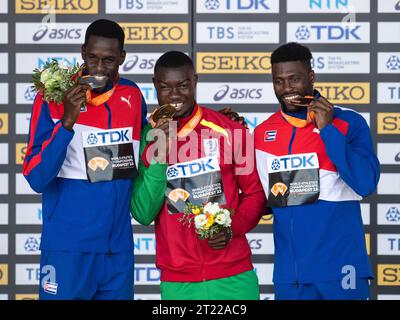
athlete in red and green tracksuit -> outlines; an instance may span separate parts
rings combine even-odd
[[[162,56],[156,65],[154,82],[157,89],[159,104],[174,103],[177,107],[177,112],[174,118],[177,122],[177,130],[179,137],[176,141],[176,150],[171,146],[167,159],[168,163],[161,163],[150,155],[154,143],[151,138],[145,139],[152,127],[148,124],[142,131],[139,168],[139,177],[135,180],[131,201],[131,211],[134,218],[146,226],[155,220],[156,246],[156,265],[161,271],[161,299],[259,299],[258,280],[251,261],[251,251],[245,235],[256,226],[265,210],[266,202],[261,183],[254,167],[253,148],[247,162],[242,162],[243,158],[234,153],[243,150],[237,146],[245,147],[249,135],[244,127],[215,111],[197,105],[194,100],[194,89],[197,81],[190,58],[179,52],[170,52]],[[225,207],[234,209],[232,220],[232,238],[224,237],[218,244],[198,238],[193,226],[189,227],[179,222],[186,202],[172,197],[177,189],[183,189],[190,194],[187,201],[195,202],[197,192],[197,202],[217,202]],[[181,65],[170,67],[171,61],[177,62]],[[245,175],[238,173],[241,169],[246,169]],[[238,136],[228,135],[235,130]],[[157,123],[156,127],[163,128],[163,124]],[[182,128],[188,129],[182,135]]]

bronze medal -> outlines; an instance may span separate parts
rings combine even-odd
[[[154,112],[152,116],[152,120],[156,123],[158,120],[163,118],[172,119],[176,113],[176,110],[174,106],[170,104],[165,104],[160,107]]]

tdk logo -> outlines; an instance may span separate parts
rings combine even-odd
[[[232,10],[236,9],[237,10],[248,10],[252,9],[257,10],[270,10],[270,6],[268,5],[266,0],[206,0],[204,4],[205,8],[210,11],[215,10],[221,9]]]
[[[307,154],[303,154],[291,155],[273,158],[268,158],[268,165],[271,171],[269,172],[275,172],[306,169],[318,168],[318,159],[316,153],[309,153]]]
[[[40,244],[38,240],[36,238],[32,237],[28,237],[26,241],[25,240],[24,249],[28,252],[35,252],[39,250]]]
[[[310,38],[311,34],[309,30],[306,26],[302,25],[301,27],[300,25],[295,34],[295,35],[298,40],[308,40]]]
[[[361,29],[359,25],[352,27],[347,26],[343,27],[338,25],[333,26],[327,25],[312,25],[309,30],[306,26],[300,26],[296,32],[295,36],[296,36],[297,40],[308,40],[311,36],[311,32],[314,32],[317,40],[327,39],[328,40],[341,40],[343,39],[348,40],[353,39],[357,40],[361,40],[361,38],[358,34],[358,30]]]
[[[394,56],[389,57],[388,62],[387,60],[386,65],[387,69],[391,71],[395,71],[400,70],[400,58],[398,56],[392,55]]]
[[[399,222],[400,220],[400,212],[398,208],[396,207],[390,207],[386,214],[386,217],[387,221],[392,222]]]
[[[207,157],[188,162],[175,164],[175,165],[168,167],[167,172],[167,176],[168,180],[171,180],[179,178],[187,178],[203,174],[214,172],[219,170],[219,165],[217,157],[213,156],[214,157]]]
[[[29,86],[26,90],[24,94],[24,98],[29,101],[34,101],[35,97],[37,93],[37,92],[34,86]]]
[[[98,140],[95,134],[93,133],[89,134],[89,135],[87,139],[87,143],[90,145],[94,145],[97,144]]]
[[[132,141],[132,128],[122,128],[120,129],[113,129],[109,130],[99,131],[84,132],[83,137],[84,147],[93,146],[99,146],[117,144],[128,143]]]

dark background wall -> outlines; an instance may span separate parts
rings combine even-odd
[[[382,164],[382,175],[377,193],[364,200],[362,206],[366,237],[375,276],[372,282],[373,299],[400,299],[400,169],[400,111],[399,107],[400,97],[400,1],[394,0],[317,0],[213,0],[192,1],[182,0],[96,0],[48,1],[56,10],[50,11],[44,7],[46,1],[31,0],[0,1],[0,299],[36,298],[39,275],[39,251],[41,224],[41,197],[31,190],[21,175],[31,109],[34,93],[29,87],[30,75],[33,69],[54,58],[66,64],[80,62],[80,48],[87,25],[94,20],[102,17],[115,20],[125,28],[127,60],[120,70],[123,75],[139,84],[152,112],[156,102],[151,77],[154,63],[160,54],[171,49],[184,51],[194,58],[200,78],[197,98],[199,102],[216,109],[231,106],[246,117],[251,130],[278,108],[272,89],[269,60],[270,52],[280,44],[290,41],[307,43],[315,55],[314,68],[317,74],[318,88],[331,102],[360,112],[369,122],[375,145]],[[155,244],[153,227],[139,226],[133,222],[136,259],[136,299],[159,298],[159,274],[154,265]],[[273,261],[272,217],[266,216],[248,237],[253,253],[253,258],[259,277],[263,299],[273,299],[272,275]]]

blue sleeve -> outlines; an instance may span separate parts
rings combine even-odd
[[[375,191],[380,177],[380,163],[374,151],[370,130],[364,118],[360,115],[354,112],[348,112],[349,115],[347,120],[349,124],[349,129],[347,135],[343,135],[332,123],[320,130],[320,135],[324,142],[327,154],[329,158],[335,165],[341,178],[359,195],[365,197],[369,195]]]
[[[66,156],[67,148],[75,132],[68,131],[62,126],[61,121],[54,123],[51,117],[48,104],[42,100],[42,96],[38,94],[35,99],[31,116],[27,152],[24,160],[23,169],[23,174],[33,190],[40,193],[46,188],[58,174]]]

